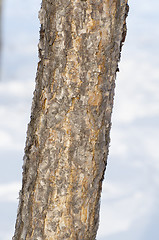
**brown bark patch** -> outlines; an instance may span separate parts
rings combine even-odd
[[[97,88],[99,87],[95,87],[95,89],[94,90],[89,92],[89,95],[88,104],[92,106],[99,106],[102,100],[102,96],[101,91]]]

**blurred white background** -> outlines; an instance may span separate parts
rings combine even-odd
[[[159,237],[159,230],[158,226],[159,218],[159,149],[158,145],[159,127],[159,49],[158,45],[159,41],[159,4],[158,0],[143,0],[137,1],[129,0],[130,10],[127,21],[128,25],[128,32],[126,41],[123,47],[121,61],[119,65],[120,71],[117,75],[115,100],[112,123],[110,151],[103,189],[101,202],[100,225],[98,233],[97,240],[157,240]],[[26,135],[26,131],[30,116],[30,111],[38,58],[38,53],[37,46],[39,38],[39,30],[38,11],[40,7],[41,0],[30,0],[26,1],[16,0],[3,0],[2,32],[3,42],[2,49],[0,91],[0,206],[0,240],[9,240],[13,235],[17,209],[18,199],[18,193],[21,187],[22,161]]]

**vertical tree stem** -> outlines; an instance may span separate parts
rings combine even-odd
[[[91,240],[95,239],[99,221],[99,203],[103,179],[107,161],[113,102],[116,73],[120,56],[121,45],[125,38],[126,29],[125,20],[127,15],[128,7],[126,0],[43,0],[39,15],[41,26],[39,48],[39,61],[36,80],[36,86],[32,106],[31,120],[28,128],[23,169],[23,184],[21,193],[15,233],[13,240],[76,240]]]

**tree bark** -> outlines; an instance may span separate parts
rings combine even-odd
[[[16,225],[15,235],[12,240],[78,240],[92,240],[96,238],[99,221],[99,209],[102,184],[107,161],[109,142],[109,136],[111,124],[111,115],[113,104],[115,80],[122,43],[125,39],[126,31],[126,18],[128,11],[127,0],[43,0],[39,16],[41,26],[39,48],[39,60],[36,81],[36,86],[32,106],[31,119],[28,127],[23,169],[23,180]]]

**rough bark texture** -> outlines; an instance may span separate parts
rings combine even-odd
[[[125,21],[128,10],[127,0],[43,0],[39,15],[41,26],[39,48],[39,61],[36,80],[36,87],[33,100],[31,118],[28,128],[23,169],[23,183],[21,192],[15,234],[12,240],[72,240],[95,240],[99,221],[99,205],[103,179],[108,155],[109,139],[116,73],[120,56],[120,50],[126,34],[126,26]]]

